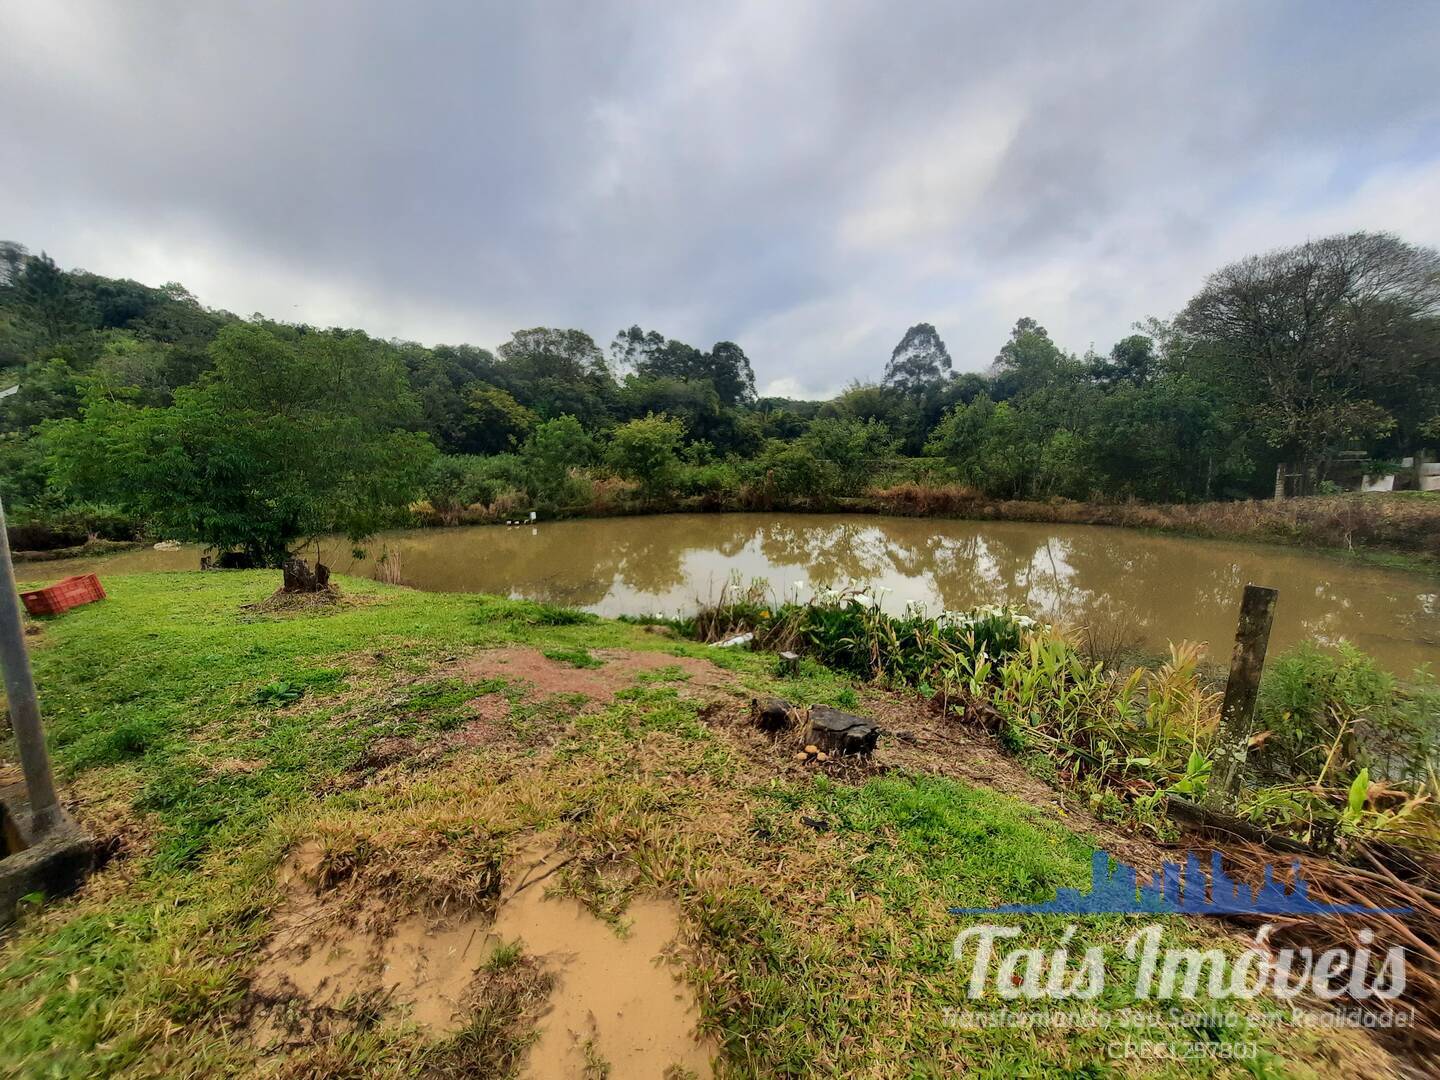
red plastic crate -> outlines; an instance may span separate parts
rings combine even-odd
[[[21,598],[30,615],[53,615],[62,613],[72,608],[106,598],[106,594],[96,574],[86,574],[69,577],[43,589],[22,593]]]

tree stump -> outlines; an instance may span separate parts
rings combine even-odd
[[[826,705],[815,705],[810,708],[810,738],[812,743],[832,756],[867,755],[873,752],[878,741],[879,729],[870,721],[840,711]]]
[[[317,561],[313,569],[303,560],[297,557],[290,557],[284,564],[282,569],[283,577],[282,591],[289,593],[311,593],[325,591],[329,586],[329,570],[326,565]]]
[[[775,697],[752,698],[751,709],[752,724],[760,730],[772,734],[782,733],[795,727],[799,720],[798,712],[790,703]]]

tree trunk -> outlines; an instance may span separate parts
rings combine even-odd
[[[1215,759],[1209,783],[1208,802],[1213,806],[1226,810],[1233,810],[1247,756],[1256,702],[1278,593],[1276,589],[1247,584],[1243,594],[1240,614],[1215,746]]]
[[[283,591],[288,593],[319,592],[327,590],[329,586],[329,570],[326,565],[317,561],[313,569],[301,558],[292,555],[283,565]]]

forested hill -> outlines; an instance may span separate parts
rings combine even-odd
[[[828,402],[758,398],[750,359],[733,341],[696,347],[632,325],[603,348],[582,330],[524,329],[496,349],[375,340],[358,330],[314,329],[206,308],[180,284],[151,286],[62,268],[14,243],[0,244],[0,387],[20,384],[0,405],[0,494],[20,521],[112,507],[131,517],[147,502],[94,459],[119,453],[119,433],[169,414],[176,425],[143,436],[194,458],[196,389],[212,409],[225,407],[214,384],[228,379],[249,423],[264,427],[267,407],[281,421],[304,404],[412,435],[403,480],[434,503],[486,501],[514,489],[543,504],[584,499],[577,486],[614,477],[634,483],[651,499],[767,485],[805,495],[854,494],[890,466],[924,479],[958,481],[1005,498],[1135,498],[1170,502],[1264,494],[1271,489],[1277,461],[1298,463],[1303,483],[1322,488],[1331,462],[1345,450],[1391,460],[1440,439],[1440,256],[1389,236],[1353,233],[1243,260],[1215,272],[1175,319],[1150,321],[1104,353],[1068,351],[1032,318],[1020,318],[986,373],[956,372],[940,332],[923,322],[906,331],[890,357],[876,357],[876,383],[855,384]],[[355,390],[364,383],[390,388],[387,402]]]

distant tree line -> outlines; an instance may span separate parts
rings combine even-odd
[[[1388,235],[1357,232],[1248,258],[1217,271],[1172,321],[1149,320],[1105,353],[1067,351],[1033,318],[1020,318],[986,372],[957,372],[936,327],[922,322],[905,331],[876,383],[855,383],[828,402],[758,397],[752,365],[740,345],[725,340],[703,349],[633,325],[618,332],[606,351],[581,330],[539,327],[519,331],[496,349],[377,340],[357,330],[315,329],[208,309],[178,283],[155,288],[60,267],[14,243],[0,244],[0,388],[18,383],[18,391],[0,401],[0,492],[17,521],[54,521],[97,533],[133,522],[273,565],[306,539],[335,531],[361,538],[423,500],[442,518],[501,501],[555,509],[584,508],[600,485],[619,485],[643,508],[696,497],[715,505],[787,505],[856,494],[886,479],[963,483],[993,497],[1186,501],[1268,494],[1278,462],[1290,462],[1303,489],[1323,488],[1336,455],[1352,449],[1386,460],[1440,440],[1440,255]]]

